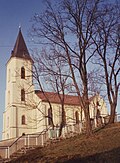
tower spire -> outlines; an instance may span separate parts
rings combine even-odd
[[[19,31],[16,41],[14,48],[12,52],[11,57],[16,57],[26,59],[32,60],[29,53],[25,42],[21,31],[21,26],[19,26]]]

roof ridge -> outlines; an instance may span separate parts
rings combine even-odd
[[[49,92],[51,91],[47,92],[49,91],[44,91],[44,93],[55,94],[59,94],[56,92]],[[65,96],[78,97],[77,95],[65,94],[64,93]],[[35,90],[35,93],[43,93],[43,92],[39,90]],[[61,92],[60,95],[62,95]]]

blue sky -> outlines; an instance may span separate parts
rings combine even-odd
[[[30,20],[32,16],[36,13],[39,13],[42,9],[44,5],[43,4],[43,0],[0,0],[0,138],[1,140],[2,126],[2,122],[4,109],[5,97],[6,78],[6,63],[10,57],[11,52],[14,46],[18,32],[19,26],[20,24],[22,28],[22,32],[29,50],[30,46],[30,44],[28,40],[29,40],[28,35],[28,31],[31,25]]]
[[[30,46],[30,44],[28,40],[29,40],[28,35],[28,31],[31,25],[30,20],[32,16],[36,13],[40,13],[43,7],[44,7],[43,2],[45,0],[0,0],[0,138],[1,140],[2,127],[3,113],[5,108],[4,107],[5,101],[6,73],[6,63],[10,57],[12,49],[13,49],[16,39],[18,32],[19,26],[20,24],[22,28],[22,32],[29,50]]]

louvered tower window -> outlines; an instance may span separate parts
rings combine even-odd
[[[21,79],[25,79],[25,68],[23,66],[21,69]]]
[[[23,88],[21,91],[21,101],[25,101],[25,90]]]

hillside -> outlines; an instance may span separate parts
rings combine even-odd
[[[28,152],[17,160],[10,162],[13,163],[60,163],[64,162],[65,163],[78,163],[76,162],[83,163],[119,163],[120,161],[120,123],[116,123],[116,124],[111,125],[104,128],[100,130],[95,132],[92,137],[88,138],[84,135],[81,135],[70,138],[65,140],[61,140],[61,141],[56,143],[52,143],[46,147],[42,148],[39,147],[35,149]]]

